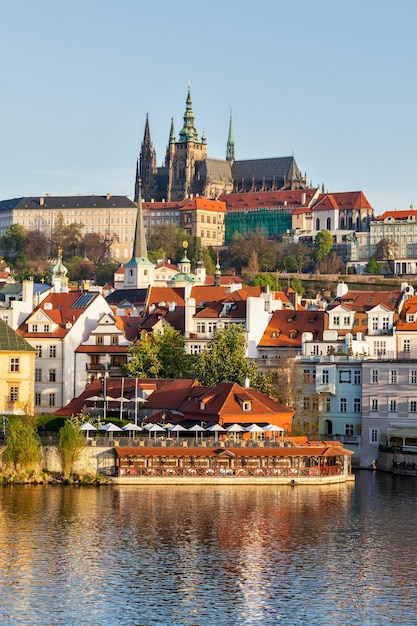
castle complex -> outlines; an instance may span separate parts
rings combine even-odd
[[[148,115],[146,119],[144,136],[136,169],[135,190],[135,201],[138,201],[138,188],[141,179],[143,201],[158,201],[175,202],[196,196],[201,196],[211,199],[216,199],[222,194],[263,191],[274,191],[306,188],[306,177],[302,175],[293,157],[241,160],[235,160],[235,149],[231,116],[230,121],[225,160],[207,158],[207,142],[204,132],[200,139],[194,124],[194,115],[189,87],[182,127],[177,138],[172,120],[164,163],[162,167],[157,166],[156,153],[152,143]]]

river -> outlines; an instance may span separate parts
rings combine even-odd
[[[410,478],[360,471],[355,484],[319,486],[123,486],[117,487],[7,486],[0,488],[0,623],[4,626],[31,625],[35,626],[130,625],[134,626],[171,625],[191,626],[354,625],[417,624],[417,480]]]

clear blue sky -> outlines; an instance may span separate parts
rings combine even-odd
[[[208,156],[225,159],[229,114],[232,109],[237,159],[294,155],[299,166],[315,186],[323,183],[328,192],[362,190],[379,214],[388,209],[407,209],[412,201],[417,209],[417,0],[300,0],[293,2],[278,0],[193,2],[161,0],[152,3],[144,0],[3,0],[0,5],[1,118],[0,199],[29,195],[106,194],[133,196],[134,175],[147,111],[159,165],[163,161],[172,116],[177,134],[182,125],[188,80],[191,84],[196,129],[207,136]]]

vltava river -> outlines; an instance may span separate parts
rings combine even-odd
[[[204,626],[301,625],[417,625],[417,480],[361,471],[355,485],[297,487],[209,486],[116,487],[86,488],[42,486],[13,486],[0,488],[0,624],[7,626],[26,624],[43,626],[122,625],[142,626],[163,625]]]

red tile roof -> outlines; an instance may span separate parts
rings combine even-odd
[[[397,307],[400,300],[401,292],[399,291],[383,291],[379,292],[375,291],[348,291],[344,296],[336,297],[329,310],[340,304],[341,304],[351,310],[358,311],[367,311],[378,305],[383,305],[388,309],[394,311]]]
[[[226,205],[224,201],[211,200],[203,197],[196,197],[192,199],[183,200],[181,204],[180,211],[199,210],[219,212],[226,213]]]
[[[266,329],[258,345],[261,348],[292,348],[297,349],[301,348],[302,342],[302,336],[304,332],[311,332],[316,340],[323,340],[323,332],[327,326],[327,317],[326,312],[314,310],[282,310],[274,312]]]
[[[262,208],[271,208],[288,209],[288,210],[302,206],[309,206],[314,198],[318,195],[318,189],[314,189],[278,191],[226,194],[222,194],[219,198],[226,203],[227,211],[240,211]]]
[[[373,221],[383,221],[388,218],[391,218],[395,220],[407,221],[411,217],[417,220],[417,210],[408,209],[410,210],[397,210],[387,211],[380,215],[375,217]]]

